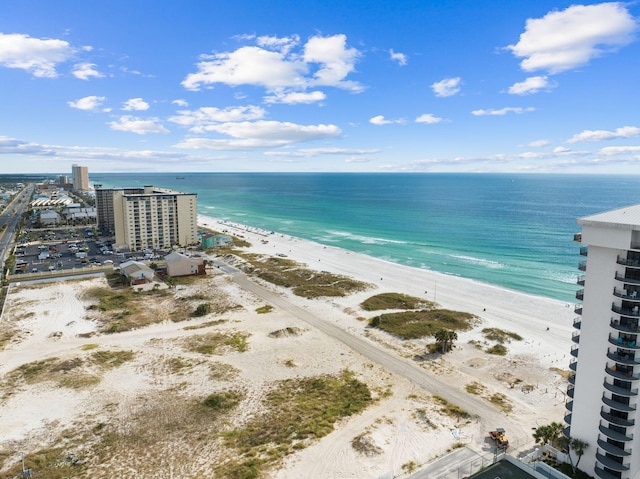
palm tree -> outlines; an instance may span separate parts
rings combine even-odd
[[[589,446],[588,443],[580,439],[575,438],[571,440],[569,446],[573,451],[578,458],[574,467],[572,462],[572,466],[573,470],[574,474],[575,474],[579,464],[580,460],[583,455],[585,451]],[[571,455],[569,455],[570,459],[571,461]]]
[[[536,443],[545,444],[549,444],[554,445],[559,443],[562,436],[561,436],[563,429],[563,425],[557,422],[553,422],[548,425],[539,426],[533,434]]]
[[[441,349],[443,354],[451,350],[453,346],[453,342],[458,339],[456,331],[445,329],[440,329],[435,332],[434,337],[437,343],[441,344]]]

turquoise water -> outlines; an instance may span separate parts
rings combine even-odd
[[[91,174],[91,181],[109,187],[152,185],[197,193],[200,213],[328,244],[403,264],[460,276],[528,293],[566,301],[574,301],[579,246],[573,242],[573,234],[579,230],[575,218],[640,202],[640,176],[447,174],[241,173],[146,173],[108,174]]]

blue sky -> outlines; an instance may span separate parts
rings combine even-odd
[[[0,164],[4,173],[70,172],[73,163],[89,166],[89,172],[174,171],[534,172],[549,173],[640,173],[640,55],[638,3],[575,3],[556,1],[301,1],[107,1],[26,1],[0,2]]]

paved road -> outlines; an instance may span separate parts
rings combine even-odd
[[[446,381],[446,376],[439,378],[433,376],[412,362],[396,356],[386,351],[377,345],[366,340],[354,336],[341,328],[318,317],[303,308],[297,306],[286,299],[251,281],[244,273],[237,272],[232,275],[233,280],[244,289],[251,292],[272,305],[286,311],[332,338],[343,343],[369,360],[377,363],[393,373],[407,379],[432,394],[436,394],[476,416],[477,420],[481,421],[488,430],[505,425],[507,419],[504,414],[480,399],[461,391],[449,387]],[[509,429],[514,431],[515,425],[508,424]],[[516,432],[520,435],[524,434],[523,430]]]

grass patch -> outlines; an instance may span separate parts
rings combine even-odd
[[[506,396],[500,393],[496,393],[486,399],[500,409],[502,412],[508,413],[512,411],[513,407]]]
[[[274,310],[273,306],[269,305],[265,305],[261,307],[260,307],[255,310],[257,314],[265,314],[270,312]]]
[[[221,363],[216,362],[216,363],[209,365],[209,379],[216,381],[230,381],[236,377],[240,374],[240,370],[229,364]]]
[[[399,293],[382,293],[371,297],[362,302],[360,306],[366,311],[373,311],[393,309],[402,309],[406,310],[417,309],[431,309],[434,307],[434,303],[423,299]]]
[[[493,355],[505,356],[507,354],[508,350],[503,344],[497,343],[491,347],[486,349],[486,352]]]
[[[81,350],[86,351],[87,351],[99,348],[99,344],[95,343],[88,343],[90,344],[86,344],[81,347]]]
[[[486,387],[480,383],[475,381],[471,383],[466,385],[465,388],[468,393],[476,395],[482,395],[486,391]]]
[[[248,350],[248,344],[247,339],[249,336],[247,333],[237,332],[230,333],[215,332],[211,333],[192,336],[183,340],[182,343],[185,348],[190,351],[208,355],[215,354],[223,354],[225,350],[233,350],[239,352],[244,352]]]
[[[97,351],[91,354],[90,358],[93,363],[103,369],[111,369],[116,368],[133,359],[136,354],[132,351],[113,351],[106,350],[102,351]]]
[[[24,459],[24,465],[25,469],[32,469],[34,473],[33,477],[45,477],[48,479],[64,479],[85,477],[85,467],[82,463],[74,459],[61,447],[52,447],[38,450],[34,452],[25,454]],[[4,471],[1,477],[6,478],[14,478],[23,477],[22,472],[22,463],[20,461],[12,467]]]
[[[303,448],[311,441],[325,436],[333,431],[335,422],[342,418],[361,412],[373,401],[367,385],[357,380],[351,372],[346,371],[338,376],[326,375],[308,378],[297,378],[280,381],[267,395],[263,407],[264,413],[250,420],[243,428],[224,433],[225,444],[237,451],[238,456],[224,466],[220,472],[221,477],[258,477],[262,469],[267,465],[276,463],[282,458],[298,449]]]
[[[465,331],[472,328],[477,317],[469,313],[442,309],[434,309],[430,310],[409,311],[379,315],[370,320],[369,325],[404,339],[418,339],[428,336],[432,336],[440,329],[460,330]]]
[[[520,341],[524,338],[518,334],[514,332],[507,331],[497,328],[483,328],[482,332],[484,336],[487,340],[495,341],[501,343],[509,342],[512,340]]]
[[[301,264],[285,258],[243,253],[237,254],[249,264],[245,268],[247,272],[273,284],[291,289],[295,295],[310,299],[322,297],[343,297],[367,289],[370,285],[345,276],[333,274],[324,271],[320,272],[308,269]]]
[[[433,398],[438,404],[440,407],[440,413],[454,418],[461,419],[466,419],[470,417],[470,414],[458,406],[450,403],[450,402],[438,395],[434,395]]]
[[[219,320],[214,320],[199,324],[195,325],[186,326],[182,329],[187,330],[194,330],[201,329],[213,326],[216,326],[227,322],[227,320],[223,319]]]
[[[376,445],[368,433],[363,433],[353,438],[351,442],[352,448],[356,451],[364,455],[370,457],[384,453],[382,449]]]

